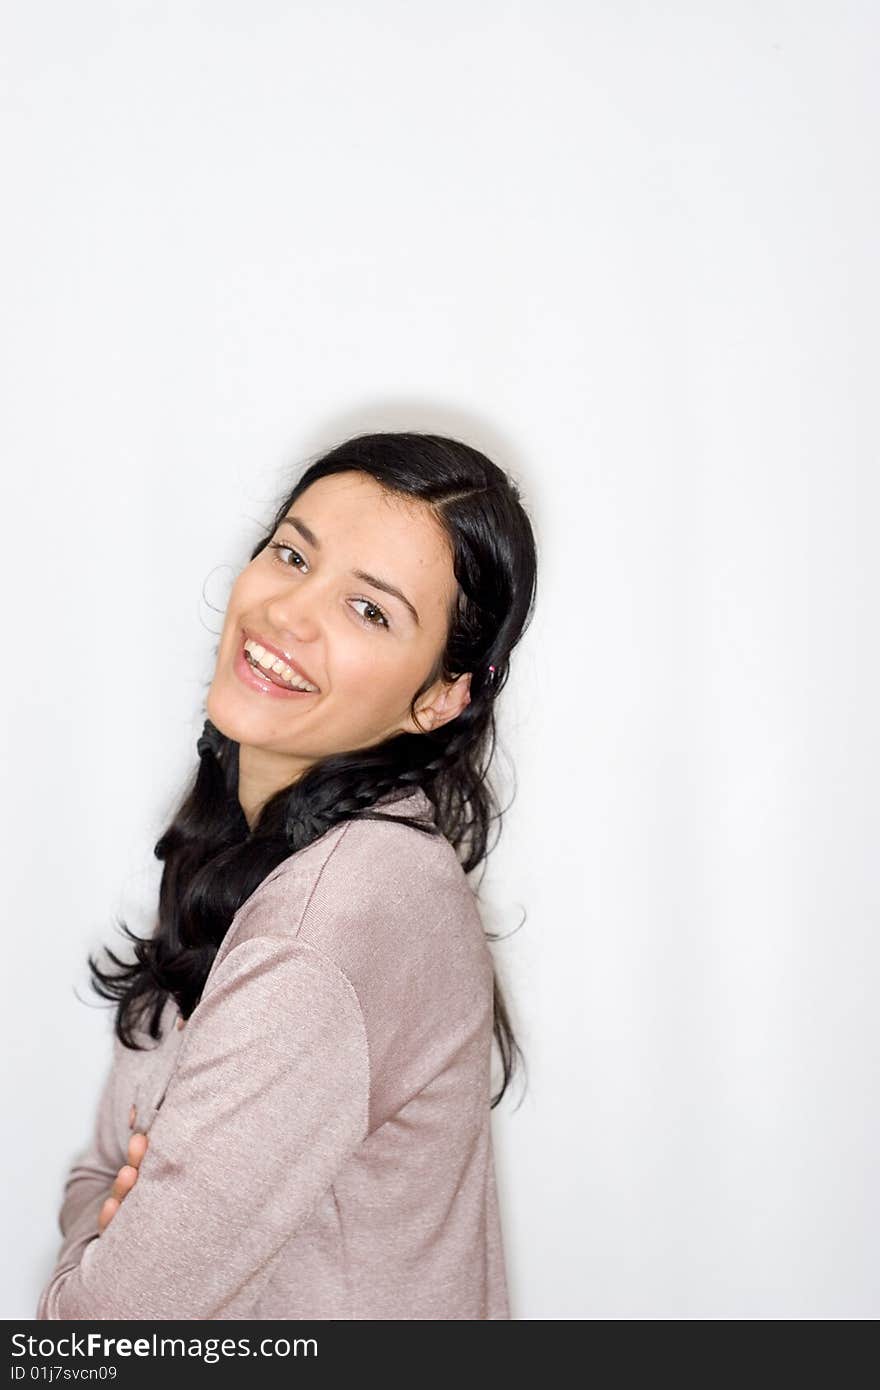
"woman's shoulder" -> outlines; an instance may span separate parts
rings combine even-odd
[[[486,943],[475,895],[452,844],[437,830],[431,801],[420,787],[409,792],[381,798],[376,804],[389,820],[358,819],[341,823],[278,866],[243,905],[229,929],[238,941],[254,934],[291,937],[333,959],[350,977],[367,978],[403,957],[412,971],[455,968],[456,962],[472,970],[475,963],[485,965]],[[422,830],[404,823],[404,816],[429,826]]]
[[[363,908],[370,901],[379,906],[389,893],[405,894],[408,888],[415,890],[428,879],[438,888],[470,889],[453,847],[437,827],[432,803],[420,787],[401,796],[380,798],[371,809],[381,812],[383,819],[357,819],[345,823],[335,840],[322,867],[318,884],[326,892],[333,887],[348,899],[356,887]]]
[[[360,872],[360,891],[365,894],[398,877],[405,881],[417,870],[435,866],[435,873],[457,869],[460,877],[466,879],[452,846],[436,825],[432,802],[419,786],[409,791],[390,793],[378,799],[370,809],[382,812],[382,819],[363,818],[341,821],[311,843],[282,861],[262,882],[240,910],[249,916],[253,910],[270,901],[286,902],[288,910],[296,897],[308,898],[320,884],[326,889],[332,881],[342,890],[346,876]],[[415,821],[424,828],[415,828],[406,821]]]

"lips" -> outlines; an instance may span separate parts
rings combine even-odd
[[[249,653],[245,651],[244,658],[251,666],[254,671],[267,680],[276,685],[281,689],[290,690],[291,686],[277,673],[270,669],[267,669],[253,659]]]
[[[279,659],[286,663],[297,675],[312,685],[318,687],[318,683],[299,663],[294,660],[290,654],[269,641],[259,633],[253,630],[243,629],[243,640],[251,640],[259,644]],[[275,673],[265,672],[264,668],[259,668],[272,680]],[[275,683],[284,684],[276,681]],[[282,688],[290,688],[286,686]]]
[[[245,685],[265,698],[298,702],[308,702],[316,699],[319,692],[309,692],[297,689],[282,683],[260,666],[252,666],[245,653],[243,641],[239,645],[233,665],[234,674]]]

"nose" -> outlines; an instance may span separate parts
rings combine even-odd
[[[271,629],[267,636],[274,634],[279,644],[296,647],[316,642],[322,630],[322,601],[317,588],[300,580],[296,585],[287,586],[267,602],[266,610]]]

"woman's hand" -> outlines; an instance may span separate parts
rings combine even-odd
[[[132,1135],[128,1148],[129,1163],[120,1168],[110,1194],[101,1208],[98,1219],[99,1234],[102,1234],[120,1206],[122,1201],[136,1183],[139,1167],[148,1145],[148,1139],[146,1134],[138,1132]]]

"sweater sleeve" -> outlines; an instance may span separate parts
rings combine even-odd
[[[87,1148],[71,1165],[65,1184],[57,1223],[63,1239],[55,1260],[55,1271],[77,1264],[88,1241],[98,1235],[98,1216],[121,1166],[127,1162],[127,1153],[120,1152],[114,1129],[113,1117],[119,1043],[113,1038],[113,1057],[102,1087],[91,1137]]]
[[[238,1290],[258,1275],[304,1222],[343,1164],[368,1134],[370,1074],[364,1020],[354,987],[332,959],[297,939],[262,936],[239,942],[215,966],[199,1005],[187,1023],[174,1073],[149,1133],[149,1143],[135,1184],[103,1233],[88,1240],[76,1265],[57,1268],[39,1299],[38,1320],[219,1319]]]

